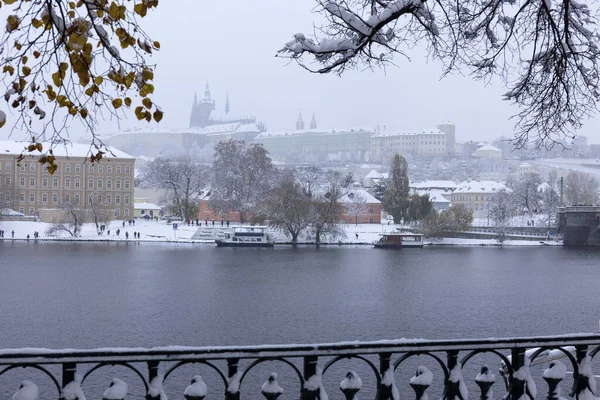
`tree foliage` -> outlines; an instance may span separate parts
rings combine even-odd
[[[444,64],[444,74],[465,70],[478,79],[488,80],[495,76],[501,77],[508,88],[503,98],[519,107],[515,143],[519,148],[532,141],[538,146],[551,147],[566,136],[571,136],[582,125],[582,121],[597,110],[597,102],[600,97],[600,73],[598,59],[600,53],[597,11],[579,0],[544,1],[540,0],[492,0],[488,1],[468,0],[457,2],[441,0],[431,2],[419,0],[317,0],[317,10],[326,20],[312,37],[299,33],[280,50],[278,55],[295,59],[301,66],[313,72],[324,73],[332,72],[340,74],[350,68],[384,66],[393,62],[396,53],[408,58],[416,43],[423,43],[430,55]]]
[[[463,232],[468,231],[473,221],[473,212],[462,204],[458,204],[446,210],[438,211],[434,210],[425,217],[423,225],[423,229],[428,237],[440,237],[457,232]]]
[[[201,196],[209,183],[209,167],[201,164],[191,157],[185,156],[172,159],[167,159],[159,157],[145,165],[142,172],[143,180],[152,187],[166,190],[166,196],[165,201],[170,208],[183,220],[192,219],[196,218],[197,207]]]
[[[16,115],[12,125],[24,132],[30,132],[33,146],[29,151],[42,150],[34,148],[43,135],[54,143],[67,141],[65,133],[71,119],[80,119],[93,133],[94,156],[101,155],[102,142],[93,132],[98,117],[122,115],[122,107],[132,108],[138,120],[161,121],[164,112],[150,100],[154,90],[154,67],[145,60],[160,47],[159,42],[151,40],[139,24],[139,20],[158,5],[158,0],[81,0],[77,1],[61,0],[0,0],[0,5],[8,16],[4,35],[0,40],[0,69],[7,88],[4,97],[12,115]],[[7,122],[6,108],[0,111],[0,128]]]
[[[239,211],[241,223],[246,222],[248,212],[256,211],[257,207],[275,185],[277,173],[267,152],[263,147],[257,144],[247,145],[244,141],[229,140],[219,142],[215,147],[215,153],[213,163],[213,169],[212,186],[210,198],[210,207],[217,212],[224,213],[231,211]]]
[[[392,215],[395,223],[399,223],[403,220],[408,219],[409,199],[409,191],[408,164],[402,156],[396,154],[392,161],[390,175],[383,197],[382,205],[387,212]]]

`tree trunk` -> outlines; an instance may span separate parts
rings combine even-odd
[[[315,243],[316,247],[319,247],[320,245],[320,234],[321,234],[320,230],[316,230],[315,239]]]
[[[295,246],[297,244],[298,234],[298,232],[290,232],[292,237],[292,242]]]

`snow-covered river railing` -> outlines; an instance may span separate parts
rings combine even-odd
[[[600,334],[571,334],[555,336],[448,340],[403,339],[368,342],[346,342],[302,345],[280,345],[205,347],[105,348],[82,350],[58,350],[29,348],[0,350],[0,376],[17,369],[27,378],[28,371],[36,371],[52,381],[53,393],[44,393],[32,379],[14,382],[16,392],[13,399],[20,400],[48,399],[83,400],[89,377],[104,367],[119,366],[130,370],[138,385],[143,385],[145,399],[166,400],[164,385],[184,366],[198,365],[218,376],[218,392],[227,399],[258,398],[253,385],[243,385],[250,371],[265,362],[291,369],[301,400],[329,399],[326,391],[341,390],[346,400],[352,400],[363,387],[363,381],[374,385],[376,400],[397,400],[410,394],[401,392],[401,383],[412,388],[417,399],[427,399],[427,391],[434,381],[434,371],[439,371],[435,381],[440,382],[443,399],[467,399],[469,386],[478,390],[471,395],[491,400],[493,390],[508,399],[534,399],[539,391],[530,368],[544,368],[541,376],[547,384],[546,399],[560,399],[560,383],[572,372],[572,397],[579,399],[591,399],[596,394],[596,382],[592,370],[593,359],[600,348]],[[264,376],[260,393],[268,400],[276,400],[292,383],[282,379],[274,372]],[[177,391],[188,400],[205,399],[209,390],[201,375],[195,374]],[[106,381],[103,399],[124,399],[130,394],[127,383],[118,376]],[[413,375],[401,375],[399,367],[414,358],[428,361],[418,366]],[[343,360],[366,366],[361,370],[354,368],[338,375],[334,366]],[[472,365],[482,353],[495,358],[498,364]],[[471,375],[474,366],[479,373]],[[335,386],[328,384],[334,378]],[[493,371],[498,371],[498,380]]]

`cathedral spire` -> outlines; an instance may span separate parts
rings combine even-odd
[[[296,124],[296,130],[303,130],[304,128],[304,123],[302,115],[302,113],[300,112],[297,119]]]
[[[312,118],[310,124],[310,129],[312,130],[317,129],[317,123],[314,111],[312,114]]]
[[[228,95],[228,91],[226,97],[225,109],[225,113],[228,114],[230,109],[229,99]]]
[[[204,97],[205,102],[206,101],[211,101],[211,95],[209,85],[207,81],[205,88]]]

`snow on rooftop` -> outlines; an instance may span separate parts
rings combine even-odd
[[[483,151],[493,151],[502,152],[502,150],[494,146],[487,144],[484,145],[476,150],[476,152]]]
[[[453,181],[447,180],[429,180],[431,181],[416,182],[411,184],[410,186],[416,189],[426,189],[433,188],[448,189],[452,190],[456,188],[457,184]]]
[[[451,196],[451,192],[445,192],[442,190],[430,190],[418,189],[417,188],[416,193],[420,195],[429,194],[429,196],[430,200],[434,203],[451,203],[451,201],[446,197],[443,195]]]
[[[385,137],[406,136],[429,135],[445,135],[447,134],[438,129],[422,129],[421,131],[417,132],[381,132],[374,135],[374,137]]]
[[[362,133],[373,134],[373,131],[370,129],[359,128],[341,129],[333,128],[335,129],[309,129],[297,130],[293,129],[276,131],[269,131],[261,133],[257,138],[264,138],[286,136],[299,136],[312,134],[315,135],[326,135],[337,134],[341,135],[355,133]]]
[[[491,193],[496,192],[503,189],[507,191],[507,187],[503,184],[499,182],[493,181],[465,181],[458,184],[454,192],[452,193]]]
[[[364,203],[369,204],[380,204],[381,202],[368,192],[365,189],[352,189],[348,191],[345,195],[341,197],[339,201],[343,203],[352,203],[357,201],[358,198],[362,202],[364,198]]]
[[[146,202],[134,202],[134,209],[137,210],[159,210],[162,208],[152,203]]]
[[[139,128],[129,129],[117,132],[101,134],[102,136],[107,138],[122,135],[129,135],[134,134],[141,135],[164,134],[171,134],[175,135],[180,134],[187,134],[206,135],[228,133],[236,133],[241,132],[246,133],[250,132],[258,134],[260,131],[255,123],[230,122],[232,123],[226,123],[211,125],[204,128],[168,128],[164,127],[144,128]]]
[[[73,143],[66,144],[63,144],[52,147],[53,154],[58,157],[88,157],[94,153],[94,152],[89,144]],[[0,154],[20,155],[22,153],[25,155],[40,155],[37,151],[30,153],[25,150],[30,143],[29,142],[9,141],[0,141]],[[116,158],[135,159],[135,157],[130,155],[115,148],[109,146],[107,152],[102,156],[105,158]],[[50,147],[50,143],[42,142],[45,153]]]

